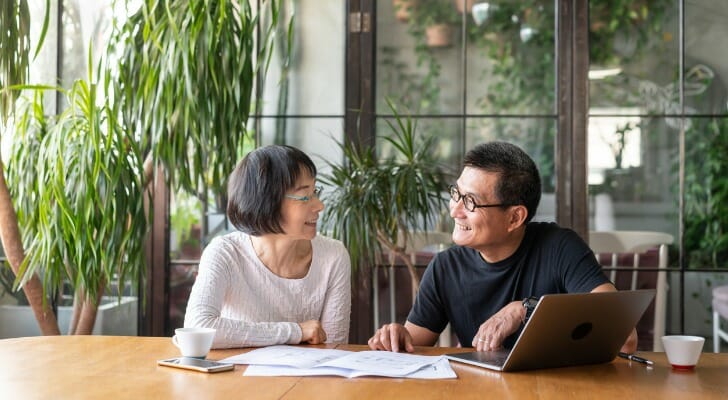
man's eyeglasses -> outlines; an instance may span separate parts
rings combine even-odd
[[[319,198],[323,190],[323,186],[315,186],[312,196],[301,196],[286,194],[285,197],[291,199],[298,201],[307,202],[313,198],[313,197],[318,198]]]
[[[459,192],[458,188],[454,185],[449,185],[449,192],[453,201],[458,202],[462,199],[465,209],[471,212],[474,212],[476,208],[506,207],[511,206],[511,204],[492,204],[482,205],[476,204],[474,197],[470,194],[463,195]]]

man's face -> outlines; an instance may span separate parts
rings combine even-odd
[[[506,241],[509,230],[510,211],[508,207],[475,208],[474,211],[468,211],[465,207],[462,199],[456,203],[452,198],[449,203],[450,215],[454,219],[455,225],[452,238],[455,244],[473,248],[483,253],[487,253],[488,249],[499,246],[502,242]],[[456,183],[457,189],[462,196],[471,195],[477,205],[489,205],[502,203],[495,195],[495,188],[499,178],[497,173],[488,172],[472,167],[465,167]]]

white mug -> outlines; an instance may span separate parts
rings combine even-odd
[[[662,342],[669,362],[675,370],[686,370],[693,369],[696,365],[699,359],[705,340],[703,337],[696,336],[674,335],[662,336]]]
[[[204,359],[209,351],[212,345],[216,330],[212,328],[177,328],[172,339],[173,344],[179,348],[183,357],[191,357]]]

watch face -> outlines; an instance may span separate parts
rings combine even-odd
[[[524,307],[530,308],[534,308],[538,303],[539,299],[535,297],[531,296],[533,297],[529,297],[523,300],[523,303]]]
[[[539,299],[535,297],[532,296],[523,300],[523,305],[525,309],[524,323],[527,322],[535,308],[538,303]]]

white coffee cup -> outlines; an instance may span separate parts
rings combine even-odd
[[[705,340],[703,337],[696,336],[674,335],[668,335],[661,338],[669,362],[675,370],[691,370],[697,365]]]
[[[212,345],[216,330],[212,328],[177,328],[172,339],[173,344],[179,348],[183,357],[191,357],[204,359],[208,353]]]

